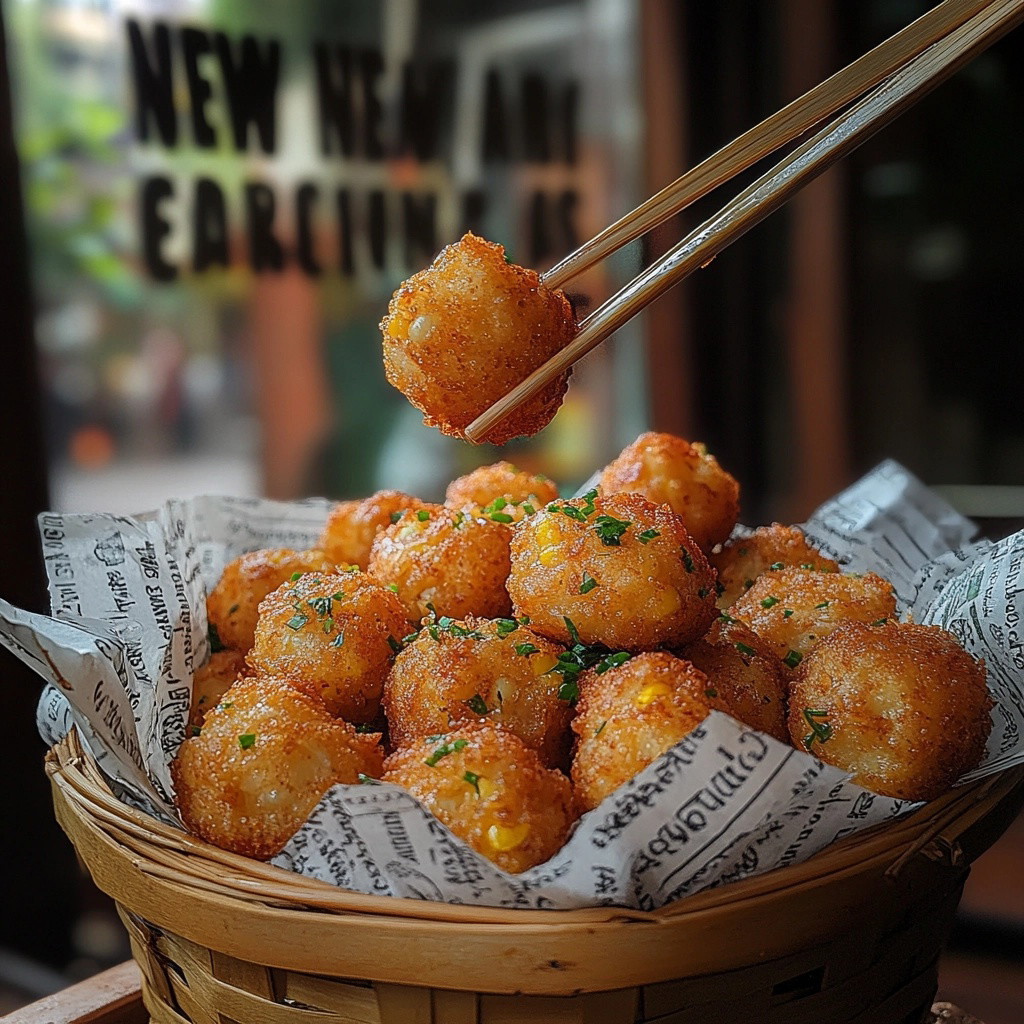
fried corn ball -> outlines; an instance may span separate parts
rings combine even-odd
[[[581,498],[550,505],[515,528],[512,544],[512,567],[507,586],[517,615],[529,615],[532,629],[563,643],[603,644],[612,649],[640,650],[661,645],[679,645],[702,636],[715,617],[715,573],[677,515],[665,505],[656,506],[637,493],[625,493],[598,498],[593,490]]]
[[[322,701],[277,678],[238,680],[208,714],[198,735],[185,740],[171,766],[178,810],[187,829],[220,848],[264,860],[277,854],[305,821],[326,790],[337,783],[356,783],[360,773],[374,777],[381,775],[383,756],[378,735],[358,733],[349,723],[332,718]]]
[[[322,699],[332,714],[353,722],[367,723],[378,713],[384,679],[408,629],[408,621],[399,600],[385,586],[358,570],[337,574],[307,573],[282,585],[261,603],[255,642],[247,660],[258,674],[282,676]]]
[[[396,522],[404,511],[430,507],[427,504],[412,496],[399,491],[383,490],[361,500],[340,502],[332,509],[319,542],[321,549],[338,565],[355,565],[366,571],[372,542],[379,530]]]
[[[405,513],[397,522],[379,533],[371,550],[369,573],[393,588],[411,620],[415,622],[432,613],[459,619],[474,615],[485,618],[500,618],[509,614],[511,606],[505,586],[509,571],[509,548],[511,533],[508,526],[439,505],[432,505],[418,511]]]
[[[416,640],[408,644],[396,660],[385,682],[383,702],[389,724],[390,739],[395,747],[405,746],[416,736],[440,733],[460,722],[483,718],[514,733],[539,754],[547,767],[563,766],[570,738],[568,728],[573,711],[569,701],[558,698],[562,677],[552,672],[563,649],[513,619],[484,620],[471,617],[462,622],[444,618],[421,629]]]
[[[563,292],[543,287],[537,272],[506,262],[503,246],[467,233],[458,243],[445,247],[429,268],[412,276],[395,291],[381,325],[385,368],[388,380],[424,413],[424,422],[451,436],[461,437],[463,428],[569,342],[577,331],[571,307]],[[487,439],[499,445],[517,436],[535,434],[552,419],[566,391],[569,375],[567,371],[496,426]]]
[[[915,801],[933,799],[949,789],[958,778],[981,762],[991,726],[990,713],[993,703],[987,689],[985,667],[958,644],[951,634],[936,626],[894,622],[873,626],[851,621],[840,626],[812,649],[797,671],[790,690],[789,728],[794,745],[853,775],[856,783],[878,794]]]
[[[244,654],[239,651],[227,649],[212,653],[208,661],[194,673],[189,726],[194,729],[200,727],[205,716],[220,700],[225,691],[242,675],[246,674],[247,668]]]
[[[487,722],[477,722],[437,735],[419,738],[386,759],[384,781],[406,788],[449,829],[506,872],[519,873],[546,861],[563,846],[576,815],[569,780],[559,771],[545,768],[536,753],[512,733]]]
[[[207,598],[208,619],[224,647],[245,652],[252,648],[260,601],[297,572],[334,572],[334,562],[320,549],[297,551],[285,549],[262,549],[242,555],[227,565],[219,581]]]
[[[707,676],[708,685],[698,696],[704,696],[713,709],[723,711],[740,721],[785,743],[790,742],[786,720],[786,698],[789,674],[770,644],[741,622],[719,619],[704,637],[685,647],[679,654]]]
[[[737,538],[726,543],[720,552],[709,555],[709,560],[718,573],[720,594],[718,604],[720,608],[727,609],[742,596],[765,571],[786,567],[812,569],[823,571],[839,571],[839,564],[821,553],[807,542],[802,532],[797,528],[774,523],[770,526],[760,527],[747,537]]]
[[[772,646],[775,652],[789,668],[795,668],[812,647],[844,621],[872,623],[894,618],[896,614],[896,598],[892,585],[874,573],[858,575],[800,569],[768,569],[729,610],[729,615],[744,622]]]
[[[683,521],[687,530],[705,552],[728,538],[737,522],[739,513],[739,486],[736,480],[720,466],[703,444],[692,443],[667,433],[646,432],[623,450],[601,473],[599,491],[605,495],[626,492],[640,493],[654,504],[667,504]]]
[[[705,674],[690,663],[667,652],[646,652],[601,674],[592,669],[580,677],[580,696],[572,726],[577,738],[571,773],[577,804],[583,812],[591,809],[687,735],[702,722],[712,708],[704,693],[711,686]]]
[[[447,489],[445,504],[497,522],[510,523],[518,522],[559,497],[558,490],[554,483],[544,476],[519,470],[509,462],[504,461],[481,467],[451,482]]]

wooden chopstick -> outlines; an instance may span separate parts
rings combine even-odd
[[[796,139],[860,97],[928,47],[986,7],[986,0],[945,0],[924,15],[777,112],[742,134],[588,241],[541,276],[546,287],[561,288],[574,277],[628,243],[650,231],[718,187]]]
[[[988,0],[978,12],[923,51],[877,86],[872,92],[800,146],[683,239],[681,243],[620,290],[582,322],[574,340],[473,421],[463,433],[467,440],[480,444],[498,422],[545,387],[670,287],[715,258],[720,252],[792,197],[797,191],[892,120],[1002,36],[1024,20],[1024,0]]]

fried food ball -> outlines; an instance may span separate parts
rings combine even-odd
[[[640,493],[654,504],[667,504],[683,521],[687,530],[705,552],[728,538],[739,517],[739,486],[736,480],[720,466],[703,444],[693,443],[667,433],[646,432],[623,450],[601,473],[599,491],[605,495],[626,492]]]
[[[770,644],[741,622],[718,619],[704,637],[685,647],[679,654],[707,676],[708,685],[701,694],[713,709],[723,711],[740,721],[785,743],[790,742],[786,720],[786,697],[789,674]]]
[[[386,759],[384,781],[404,787],[460,838],[507,873],[520,873],[549,859],[563,846],[576,815],[569,780],[559,771],[545,768],[535,751],[525,745],[519,737],[486,721],[463,725],[441,735],[418,738]]]
[[[336,564],[320,549],[297,551],[286,549],[262,549],[242,555],[227,565],[219,581],[207,598],[207,612],[209,621],[224,647],[244,652],[252,648],[260,601],[297,572],[333,572]]]
[[[340,502],[332,509],[319,542],[321,549],[340,566],[355,565],[366,571],[372,542],[379,530],[396,522],[403,511],[429,508],[427,504],[412,496],[399,491],[383,490],[361,500]]]
[[[800,569],[768,569],[729,610],[729,615],[744,622],[771,645],[778,657],[790,668],[795,668],[813,646],[832,632],[840,623],[851,620],[864,623],[872,623],[894,618],[896,614],[896,596],[891,584],[874,573],[858,575]]]
[[[839,571],[839,564],[821,553],[807,542],[802,532],[797,528],[774,523],[770,526],[760,527],[747,537],[737,538],[726,543],[720,552],[709,555],[709,560],[718,572],[720,596],[718,603],[720,608],[728,608],[738,600],[765,571],[786,567],[812,569],[823,571]]]
[[[583,497],[549,506],[516,526],[512,542],[512,567],[507,586],[517,615],[529,615],[532,629],[565,644],[574,641],[567,619],[582,643],[635,651],[662,645],[680,645],[703,635],[715,617],[715,573],[679,518],[665,505],[656,506],[637,493],[626,493],[599,497],[592,491]]]
[[[411,621],[416,622],[431,613],[461,619],[471,615],[487,618],[500,618],[510,614],[511,606],[505,586],[510,567],[509,554],[511,531],[505,524],[475,517],[459,510],[433,505],[417,511],[405,513],[397,522],[379,533],[372,547],[369,566],[371,575],[394,588]]]
[[[990,713],[993,703],[987,689],[985,667],[960,646],[952,635],[937,626],[892,622],[875,626],[851,621],[840,626],[812,649],[797,671],[790,690],[789,729],[794,745],[853,775],[856,783],[878,794],[915,801],[933,799],[949,789],[958,778],[981,762],[991,726]]]
[[[207,715],[199,734],[184,741],[171,767],[178,809],[188,830],[220,848],[264,860],[277,854],[305,821],[326,790],[337,783],[356,783],[360,773],[379,778],[384,757],[377,734],[359,734],[351,724],[332,718],[322,701],[277,678],[238,680]]]
[[[189,726],[194,729],[202,725],[203,720],[208,711],[218,703],[225,692],[240,676],[246,674],[248,669],[243,652],[226,649],[212,653],[208,661],[194,673]]]
[[[261,603],[255,641],[247,660],[259,674],[281,676],[321,698],[332,714],[353,722],[367,723],[378,713],[384,679],[409,627],[405,612],[395,595],[380,583],[358,570],[337,574],[308,573],[279,587]]]
[[[705,719],[712,706],[703,693],[711,687],[706,675],[690,663],[667,652],[647,652],[601,674],[592,668],[580,677],[580,696],[572,726],[577,738],[571,773],[577,803],[582,811],[589,810],[686,736]]]
[[[394,294],[381,325],[386,378],[424,413],[424,422],[459,438],[467,425],[573,339],[576,329],[571,306],[562,291],[545,288],[536,272],[507,262],[502,246],[470,234],[441,251],[429,268],[407,279]],[[553,418],[566,391],[569,375],[566,371],[495,427],[487,439],[499,445],[517,436],[535,434]]]
[[[451,482],[447,489],[445,504],[497,522],[510,523],[518,522],[559,497],[556,484],[544,476],[519,470],[509,462],[503,461],[495,464],[481,467]]]
[[[570,737],[568,727],[573,711],[569,701],[558,698],[562,677],[552,672],[563,649],[513,619],[484,620],[471,617],[462,622],[444,618],[421,629],[416,640],[408,644],[396,660],[385,682],[383,702],[389,724],[390,738],[395,747],[405,746],[416,736],[440,733],[461,722],[483,718],[516,734],[551,768],[564,765]]]

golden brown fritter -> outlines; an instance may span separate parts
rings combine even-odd
[[[417,736],[441,733],[461,722],[482,718],[513,732],[538,753],[548,767],[563,767],[568,750],[572,705],[558,696],[563,677],[552,672],[563,649],[513,619],[484,620],[471,617],[462,622],[446,618],[427,624],[397,658],[385,683],[383,703],[387,716],[391,741],[395,747],[405,746]]]
[[[271,592],[297,572],[334,572],[334,562],[321,550],[294,551],[287,549],[262,549],[242,555],[227,565],[219,581],[207,598],[208,619],[224,647],[248,653],[253,643],[260,602]]]
[[[208,842],[232,852],[264,860],[277,854],[305,821],[326,790],[337,783],[356,783],[360,773],[373,777],[381,775],[383,754],[377,734],[359,734],[351,724],[332,718],[322,701],[277,678],[244,679],[234,684],[207,715],[199,735],[186,739],[171,767],[178,809],[187,828]]]
[[[874,573],[856,575],[801,569],[768,569],[729,610],[729,615],[746,623],[769,644],[788,667],[794,668],[813,646],[846,620],[869,623],[895,618],[896,598],[892,585]]]
[[[987,690],[984,664],[976,660],[940,627],[891,622],[878,626],[852,622],[840,626],[810,652],[796,672],[790,691],[789,728],[794,745],[855,776],[854,781],[875,793],[900,799],[929,800],[941,795],[962,775],[980,763],[991,726],[992,701]]]
[[[509,571],[510,528],[504,524],[474,517],[460,510],[433,505],[427,508],[405,514],[395,523],[379,533],[371,551],[369,571],[372,576],[394,588],[411,621],[416,622],[433,611],[439,616],[497,618],[509,615],[511,608],[505,584]]]
[[[254,645],[247,660],[260,675],[281,676],[321,698],[333,714],[355,723],[371,722],[379,709],[384,679],[409,627],[405,612],[395,595],[380,583],[357,570],[339,574],[307,574],[284,584],[262,601]]]
[[[600,674],[593,668],[580,678],[580,696],[572,728],[577,737],[571,772],[576,801],[582,812],[589,810],[690,733],[707,715],[712,707],[703,692],[711,687],[705,675],[691,664],[667,652],[647,652]]]
[[[519,470],[509,462],[502,461],[495,464],[481,467],[455,480],[448,486],[445,503],[449,507],[461,509],[481,517],[508,524],[518,522],[559,497],[554,483],[544,476]]]
[[[412,496],[399,491],[383,490],[361,500],[340,502],[332,509],[319,542],[322,550],[340,566],[357,565],[362,571],[367,569],[371,545],[378,531],[397,521],[403,511],[429,508],[427,504]]]
[[[570,620],[583,644],[603,644],[613,649],[641,650],[658,646],[683,644],[704,634],[715,617],[715,573],[679,518],[666,505],[656,506],[638,494],[626,493],[600,498],[593,491],[584,497],[552,505],[516,526],[512,543],[512,567],[507,586],[517,615],[529,615],[532,629],[565,644],[573,641],[566,619]]]
[[[424,422],[458,438],[467,425],[573,339],[576,329],[571,306],[561,291],[544,288],[536,272],[507,262],[502,246],[467,233],[458,243],[445,247],[429,268],[412,276],[394,293],[381,326],[386,378],[424,413]],[[496,426],[487,439],[499,445],[517,436],[535,434],[552,419],[565,393],[569,375],[567,371]]]
[[[720,552],[709,555],[709,560],[718,572],[720,594],[718,605],[723,609],[731,607],[753,584],[756,579],[771,568],[801,568],[825,571],[840,571],[838,563],[823,555],[806,541],[803,533],[797,528],[774,523],[770,526],[760,527],[747,537],[737,538],[725,544]]]
[[[703,444],[693,443],[667,433],[647,432],[629,445],[602,472],[598,488],[603,495],[627,492],[639,493],[655,504],[667,504],[683,521],[687,530],[705,552],[728,538],[739,517],[739,486],[736,480],[720,466]]]
[[[790,742],[786,721],[786,697],[789,673],[776,654],[771,645],[742,623],[719,619],[711,628],[706,636],[682,649],[679,654],[706,675],[708,684],[701,694],[713,709],[723,711],[740,721],[785,743]]]
[[[191,708],[189,726],[194,729],[200,727],[207,712],[217,704],[226,690],[235,683],[239,676],[247,674],[248,669],[243,652],[226,649],[211,654],[209,660],[194,673]]]
[[[415,739],[410,745],[386,758],[384,780],[407,789],[455,834],[506,872],[520,873],[551,858],[563,845],[576,815],[569,781],[561,772],[544,768],[537,754],[512,733],[484,721],[464,725],[440,735]]]

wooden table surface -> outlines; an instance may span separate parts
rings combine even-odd
[[[149,1019],[142,1003],[138,969],[133,961],[128,961],[116,967],[22,1008],[3,1018],[4,1024],[149,1024]],[[933,1008],[933,1016],[930,1024],[984,1024],[976,1018],[967,1014],[948,1003],[937,1003]]]

